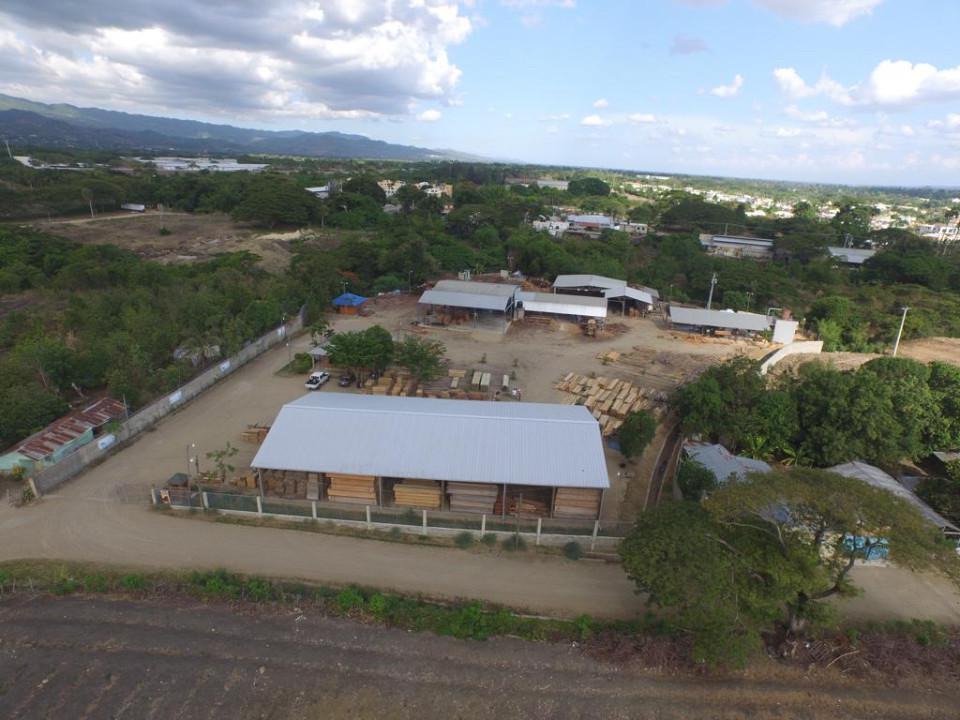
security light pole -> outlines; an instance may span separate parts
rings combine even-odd
[[[905,323],[906,314],[910,307],[904,306],[902,309],[902,314],[901,321],[897,335],[893,351],[893,356],[896,357]]]
[[[716,271],[712,275],[710,283],[710,289],[708,298],[707,309],[711,309],[712,305],[712,300],[714,292],[714,289],[718,281],[718,277]]]

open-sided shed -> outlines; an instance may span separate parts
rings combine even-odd
[[[604,319],[607,315],[607,301],[603,298],[532,292],[520,292],[517,296],[525,314],[539,314],[562,317],[577,320],[581,318],[591,318]]]
[[[486,327],[505,331],[512,320],[519,287],[512,284],[454,280],[441,280],[431,289],[424,291],[419,300],[419,313],[422,320],[431,324],[451,325],[467,322],[475,327]]]

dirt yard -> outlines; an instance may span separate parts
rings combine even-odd
[[[903,342],[897,356],[915,360],[925,363],[936,361],[960,365],[960,339],[955,338],[935,337]],[[852,370],[875,358],[884,357],[878,354],[843,352],[826,352],[819,354],[803,354],[787,357],[775,366],[774,374],[795,373],[799,366],[809,362],[821,362],[839,370]]]
[[[222,252],[248,251],[260,255],[264,268],[275,271],[285,269],[290,259],[290,241],[299,236],[299,232],[285,233],[263,233],[233,222],[227,215],[171,212],[148,212],[141,214],[106,215],[95,219],[83,218],[34,223],[38,229],[83,243],[98,244],[113,244],[132,250],[144,257],[167,263],[179,263],[205,259]],[[167,228],[169,235],[161,235],[161,228]]]
[[[592,659],[576,646],[498,638],[482,642],[457,640],[323,617],[307,608],[258,608],[255,615],[240,608],[178,600],[158,601],[14,595],[0,601],[0,716],[12,719],[70,718],[153,719],[182,718],[308,720],[319,718],[463,719],[504,718],[678,718],[794,718],[839,720],[869,718],[955,718],[960,696],[954,686],[937,692],[857,683],[839,677],[813,677],[799,670],[757,671],[713,677],[666,673]]]

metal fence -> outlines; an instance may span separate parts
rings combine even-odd
[[[182,407],[201,393],[258,356],[284,341],[303,327],[302,311],[285,325],[277,328],[250,343],[234,355],[209,368],[177,389],[143,408],[121,423],[120,429],[115,433],[98,438],[57,463],[40,470],[32,478],[39,493],[46,493],[80,473],[92,464],[101,460],[120,446],[156,424],[159,420]]]
[[[204,509],[226,514],[315,522],[325,522],[368,529],[389,530],[395,528],[404,533],[424,535],[450,536],[465,531],[485,535],[505,536],[518,533],[538,545],[561,545],[574,540],[595,549],[613,549],[633,526],[626,522],[603,520],[589,522],[525,516],[470,515],[420,509],[350,505],[325,502],[285,499],[246,494],[171,489],[153,491],[153,502],[183,509]]]

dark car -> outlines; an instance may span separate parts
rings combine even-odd
[[[339,387],[349,387],[355,380],[355,376],[351,373],[346,373],[341,375],[338,381]]]

